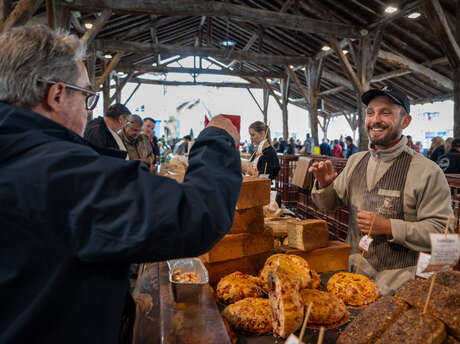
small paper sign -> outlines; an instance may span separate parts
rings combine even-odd
[[[293,334],[291,334],[287,339],[284,344],[299,344],[299,338]],[[300,343],[303,344],[303,343],[304,342]]]
[[[459,259],[460,255],[460,236],[457,234],[440,234],[430,233],[431,247],[431,258],[428,266],[423,272],[441,271],[447,268],[450,268],[456,265]]]
[[[418,279],[427,279],[435,273],[433,272],[429,272],[425,273],[423,272],[428,266],[431,258],[431,254],[423,252],[420,252],[417,264],[415,278]]]
[[[364,235],[361,239],[359,243],[359,248],[363,251],[367,253],[368,253],[369,249],[370,246],[373,241],[374,240],[367,235]]]

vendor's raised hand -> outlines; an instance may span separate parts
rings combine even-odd
[[[331,162],[332,161],[328,160],[324,162],[314,162],[310,168],[309,167],[309,172],[313,174],[318,183],[318,188],[324,188],[334,181],[338,174],[333,167]]]
[[[240,136],[236,128],[230,120],[221,115],[220,115],[213,117],[209,123],[208,122],[208,127],[212,126],[220,128],[226,131],[227,131],[227,133],[233,137],[236,146],[237,145],[239,144]]]
[[[369,234],[370,228],[372,221],[372,219],[375,215],[374,225],[373,223],[372,229],[371,236],[378,235],[392,235],[391,226],[391,221],[388,219],[376,214],[376,213],[369,211],[362,210],[358,209],[357,222],[360,229],[364,234]]]

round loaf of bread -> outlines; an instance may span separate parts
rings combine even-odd
[[[349,315],[345,305],[340,299],[329,293],[318,290],[310,289],[305,289],[301,291],[301,295],[306,307],[306,309],[311,302],[313,304],[309,318],[309,323],[320,325],[329,325],[336,324],[340,322]]]
[[[249,297],[262,297],[265,295],[264,291],[261,286],[259,278],[246,274],[237,271],[222,278],[219,282],[217,286],[216,293],[218,300],[225,304],[230,304]]]
[[[248,332],[260,335],[266,334],[272,331],[272,326],[269,300],[264,298],[254,298],[250,297],[239,301],[226,307],[222,313],[222,316],[229,322],[230,326],[234,329]]]
[[[311,281],[311,277],[310,268],[308,262],[304,259],[296,255],[280,254],[276,254],[269,257],[266,261],[263,268],[259,274],[259,278],[262,286],[267,293],[268,291],[268,275],[270,271],[274,271],[276,266],[278,266],[278,270],[283,272],[287,277],[297,279],[299,280],[300,285],[299,285],[301,289],[309,287]]]
[[[379,296],[378,288],[374,281],[363,275],[345,272],[341,272],[333,275],[329,280],[327,284],[327,291],[343,301],[347,306],[356,307],[364,307],[369,305],[376,301]]]

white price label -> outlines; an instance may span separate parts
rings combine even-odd
[[[293,334],[291,334],[287,339],[284,344],[299,344],[299,338]],[[303,340],[301,344],[305,343],[303,342]]]
[[[433,276],[434,272],[428,272],[424,273],[423,271],[428,267],[431,257],[430,253],[420,252],[417,264],[415,277],[421,279],[428,279],[432,274]]]
[[[460,256],[460,236],[457,234],[447,234],[449,235],[430,233],[431,247],[431,258],[428,266],[423,272],[441,271],[447,268],[453,267],[458,261]]]
[[[370,246],[373,241],[374,240],[367,235],[364,235],[361,239],[359,243],[359,248],[363,251],[367,253],[368,253],[369,249]]]

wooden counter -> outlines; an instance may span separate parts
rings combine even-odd
[[[136,314],[136,321],[134,329],[134,344],[168,343],[173,344],[185,344],[214,343],[231,344],[210,287],[206,286],[202,291],[199,303],[178,303],[174,301],[168,275],[168,267],[166,262],[158,263],[146,264],[143,272],[136,285],[134,295],[141,293],[146,293],[152,296],[152,308],[146,314],[138,310]]]

